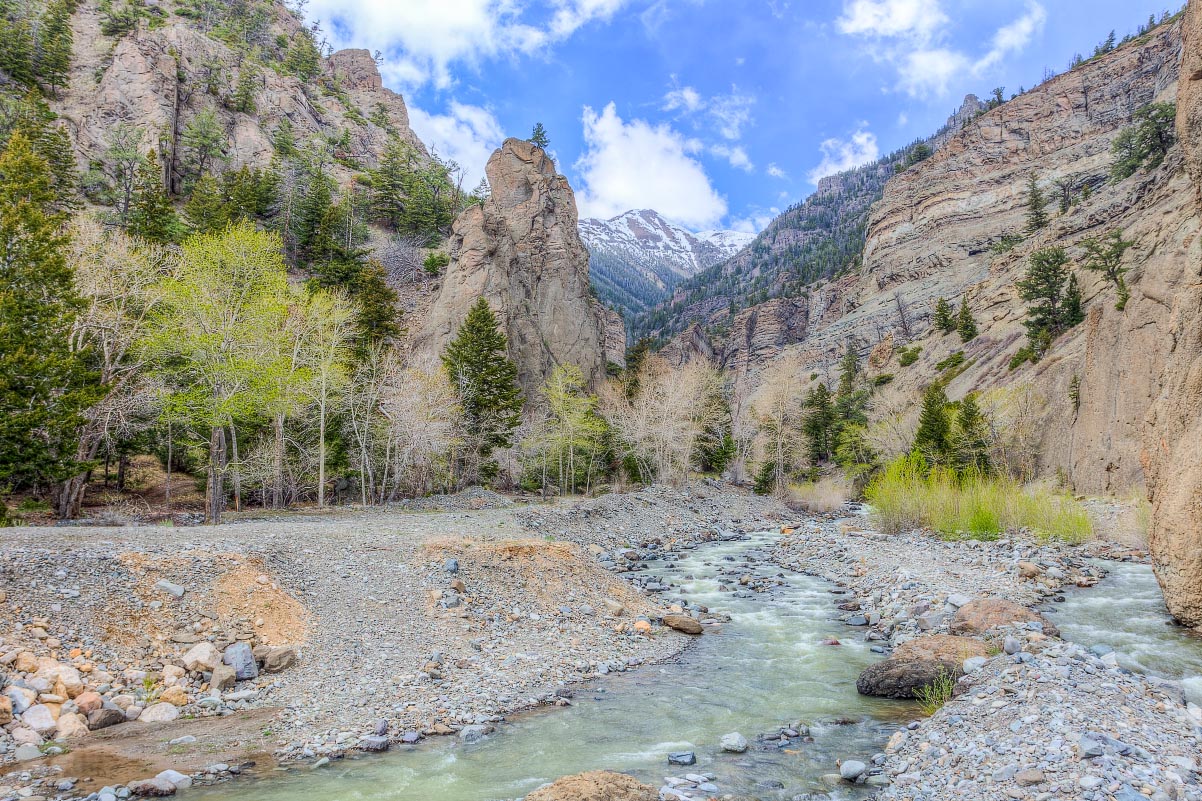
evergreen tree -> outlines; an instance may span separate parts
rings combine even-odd
[[[272,138],[273,145],[277,155],[283,158],[292,158],[298,154],[294,130],[291,122],[286,116],[275,131]]]
[[[1065,285],[1069,275],[1067,255],[1063,248],[1052,247],[1039,250],[1031,254],[1027,273],[1025,278],[1017,282],[1020,297],[1029,303],[1025,324],[1035,356],[1041,356],[1044,349],[1044,344],[1059,335],[1067,325],[1064,304]]]
[[[533,129],[532,135],[529,141],[539,147],[545,150],[549,145],[549,139],[546,130],[541,122],[537,122]]]
[[[507,341],[496,316],[482,296],[470,310],[455,339],[448,345],[442,359],[462,406],[468,431],[474,440],[476,455],[483,461],[487,461],[493,449],[511,446],[513,431],[519,422],[522,408],[521,394],[517,382],[517,367],[507,356]],[[485,468],[481,472],[486,476],[491,470]]]
[[[1075,273],[1071,273],[1065,292],[1063,305],[1064,309],[1064,322],[1066,328],[1074,326],[1084,321],[1083,300],[1080,288]]]
[[[181,233],[181,224],[163,186],[162,169],[155,150],[151,150],[145,161],[139,167],[134,197],[129,218],[128,233],[150,241],[165,244],[177,241]]]
[[[320,171],[314,171],[310,176],[304,197],[300,200],[294,220],[294,230],[301,263],[308,264],[326,259],[334,248],[332,225],[334,219],[331,210],[333,203],[333,189],[332,180]]]
[[[26,10],[17,8],[14,0],[1,0],[0,5],[0,43],[4,43],[0,50],[0,70],[9,76],[13,81],[26,86],[33,86],[35,82],[34,57],[35,45],[32,22]]]
[[[990,444],[988,425],[976,401],[975,395],[969,394],[960,402],[956,417],[956,424],[951,441],[954,466],[962,474],[976,473],[983,474],[989,472],[990,468],[989,450]]]
[[[948,400],[940,383],[936,382],[928,386],[924,394],[919,426],[915,435],[914,450],[920,453],[932,464],[941,464],[946,462],[950,452],[950,425],[947,412]]]
[[[850,339],[846,342],[845,351],[840,363],[840,378],[835,398],[835,408],[839,427],[850,424],[864,424],[868,421],[865,412],[869,392],[861,387],[859,357]],[[837,437],[837,430],[833,435]]]
[[[229,102],[229,107],[236,112],[251,114],[256,112],[255,93],[258,82],[258,75],[249,62],[244,62],[240,71],[235,91]]]
[[[1169,149],[1175,142],[1176,103],[1153,103],[1140,109],[1134,116],[1133,124],[1122,131],[1112,144],[1113,161],[1111,171],[1114,180],[1121,180],[1142,169],[1155,169],[1160,166]]]
[[[42,16],[39,29],[37,74],[40,80],[51,87],[57,98],[58,88],[66,86],[69,77],[73,44],[73,34],[70,21],[74,8],[74,0],[51,0]]]
[[[181,143],[187,155],[187,174],[193,178],[198,178],[208,172],[217,161],[224,158],[227,145],[226,133],[220,121],[211,109],[204,109],[188,122],[181,135]]]
[[[1038,177],[1033,171],[1029,177],[1027,186],[1025,203],[1027,208],[1026,217],[1026,233],[1032,234],[1047,226],[1048,220],[1045,209],[1046,199],[1044,194],[1038,183]]]
[[[950,303],[944,298],[940,297],[937,302],[934,313],[933,323],[936,328],[943,333],[949,333],[956,330],[957,324],[953,314],[953,309]]]
[[[12,130],[21,131],[40,157],[47,162],[51,175],[52,187],[56,196],[55,210],[72,209],[78,206],[79,181],[73,146],[69,135],[64,127],[56,123],[58,117],[50,108],[37,90],[30,90],[17,105],[17,117]]]
[[[15,132],[0,158],[0,487],[36,486],[67,478],[82,468],[74,460],[78,430],[83,424],[83,412],[102,394],[95,374],[86,366],[86,354],[71,352],[70,334],[80,303],[65,256],[68,249],[63,230],[64,216],[53,210],[56,200],[48,166],[21,132]]]
[[[1118,295],[1116,309],[1123,310],[1130,294],[1125,282],[1124,276],[1128,269],[1121,264],[1126,250],[1135,245],[1133,241],[1123,240],[1121,230],[1116,229],[1108,234],[1101,240],[1094,238],[1087,239],[1082,244],[1086,254],[1081,264],[1085,269],[1102,273],[1116,288]]]
[[[807,441],[810,461],[815,464],[830,460],[833,456],[837,437],[837,415],[830,391],[824,383],[820,383],[809,392],[804,402],[805,414],[802,424],[802,432]]]
[[[215,233],[225,228],[231,219],[221,186],[211,174],[205,174],[194,184],[190,197],[184,207],[184,214],[188,224],[195,233],[202,234]]]
[[[961,300],[960,309],[957,318],[956,327],[962,342],[966,343],[974,339],[978,334],[978,328],[972,315],[966,298]]]
[[[350,293],[358,308],[356,323],[357,331],[354,354],[359,361],[364,361],[374,346],[398,337],[401,333],[397,310],[398,296],[394,289],[387,283],[387,273],[382,264],[374,260],[361,265],[349,283]]]

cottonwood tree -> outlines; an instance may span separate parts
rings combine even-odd
[[[803,425],[805,414],[802,402],[800,375],[800,367],[790,360],[784,360],[766,370],[751,404],[752,415],[757,425],[757,437],[761,457],[757,483],[761,491],[780,493],[787,488],[788,478],[800,464],[799,459],[804,449]]]
[[[639,478],[677,484],[687,483],[689,471],[694,465],[698,441],[706,429],[715,423],[720,406],[713,401],[721,391],[721,376],[713,367],[695,361],[674,369],[659,356],[645,356],[639,373],[636,392],[629,398],[621,385],[609,385],[602,398],[603,415],[615,430],[618,450]]]
[[[351,358],[351,345],[355,336],[355,319],[353,306],[343,296],[335,292],[316,291],[309,294],[303,310],[304,326],[302,359],[311,377],[307,393],[315,405],[318,422],[318,506],[325,506],[328,424],[334,401],[344,389],[349,378],[348,366]]]
[[[404,491],[414,496],[440,489],[450,489],[454,482],[455,455],[464,442],[464,416],[453,386],[443,365],[434,359],[419,359],[405,366],[393,355],[387,363],[380,407],[387,424],[389,461],[395,491]]]
[[[287,275],[278,234],[256,230],[252,224],[242,221],[217,234],[194,236],[183,244],[179,269],[164,285],[166,293],[163,313],[157,316],[152,342],[156,358],[156,370],[169,388],[165,412],[207,439],[206,519],[210,523],[220,522],[225,500],[224,482],[227,465],[227,427],[236,450],[235,420],[263,413],[263,399],[267,396],[262,367],[270,353],[269,338],[279,317],[286,312],[288,293]]]
[[[83,466],[94,462],[102,451],[114,451],[119,443],[153,427],[160,409],[160,385],[149,376],[145,341],[164,297],[163,284],[177,269],[178,257],[175,250],[131,238],[117,229],[108,230],[93,217],[81,216],[72,222],[66,256],[83,303],[72,328],[69,340],[72,351],[84,357],[98,370],[98,382],[106,393],[84,413],[75,458]],[[86,483],[86,472],[81,471],[59,484],[54,495],[55,512],[62,518],[78,517]]]
[[[565,495],[582,488],[587,494],[597,476],[604,473],[608,427],[604,419],[597,413],[598,399],[587,391],[582,373],[574,364],[558,365],[543,385],[544,415],[524,444],[531,453],[528,462],[536,473],[543,492],[553,483]]]

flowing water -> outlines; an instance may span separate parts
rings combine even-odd
[[[1093,588],[1074,590],[1066,594],[1066,602],[1050,605],[1044,611],[1060,630],[1064,638],[1085,646],[1104,645],[1114,649],[1120,665],[1131,670],[1181,681],[1190,700],[1202,705],[1202,636],[1174,624],[1164,603],[1163,595],[1150,566],[1136,563],[1098,562],[1110,574]]]
[[[879,657],[835,618],[829,583],[785,572],[785,586],[749,599],[719,591],[718,570],[742,564],[776,536],[758,533],[749,541],[703,545],[653,572],[678,585],[688,600],[731,615],[732,621],[700,638],[677,662],[641,668],[579,691],[572,707],[522,715],[479,743],[459,746],[435,739],[411,750],[334,763],[318,772],[303,768],[262,780],[243,780],[214,789],[190,792],[189,798],[216,801],[480,801],[518,797],[560,776],[598,768],[626,771],[658,786],[665,776],[696,772],[712,773],[722,793],[751,793],[762,799],[788,799],[805,792],[835,792],[835,797],[854,798],[867,793],[823,784],[822,775],[836,771],[836,759],[866,759],[879,752],[894,729],[917,714],[914,704],[868,699],[857,694],[854,681],[862,668]],[[780,748],[755,742],[756,736],[798,721],[810,726],[815,742]],[[721,735],[738,730],[753,743],[744,755],[723,754],[717,746]],[[699,763],[694,767],[668,767],[667,752],[695,749]],[[757,560],[748,573],[776,576],[781,568]],[[847,638],[841,646],[821,645],[830,636]]]

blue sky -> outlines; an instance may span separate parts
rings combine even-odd
[[[995,85],[1010,93],[1038,82],[1046,69],[1063,71],[1075,52],[1086,54],[1114,28],[1120,36],[1169,7],[1164,0],[310,0],[305,10],[336,47],[364,47],[384,53],[384,83],[406,96],[414,128],[427,144],[463,165],[474,185],[488,156],[505,136],[527,137],[535,120],[546,125],[557,164],[576,190],[582,216],[610,217],[630,208],[653,208],[687,227],[759,230],[779,211],[810,194],[820,175],[868,161],[936,130],[969,92],[985,97]]]

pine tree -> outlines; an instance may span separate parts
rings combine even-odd
[[[990,471],[990,460],[989,456],[990,442],[988,426],[973,394],[969,394],[960,403],[957,412],[955,429],[951,437],[952,455],[955,468],[962,474],[976,473],[984,474]]]
[[[811,463],[816,464],[830,460],[834,453],[837,434],[837,416],[830,391],[824,383],[820,383],[809,392],[804,402],[806,412],[802,424],[802,432],[808,442],[808,453]]]
[[[86,365],[86,354],[72,352],[69,345],[71,329],[80,304],[65,255],[68,249],[63,230],[64,216],[53,210],[56,199],[48,166],[21,132],[15,132],[0,158],[0,421],[0,487],[33,486],[64,479],[81,468],[73,459],[84,410],[102,394],[95,375]]]
[[[306,193],[299,204],[294,221],[294,229],[301,262],[307,264],[324,260],[334,248],[333,233],[330,226],[332,221],[333,190],[332,181],[322,172],[316,171],[310,175]]]
[[[915,435],[914,450],[920,453],[932,464],[941,464],[947,461],[950,451],[950,426],[947,411],[948,400],[940,383],[936,382],[928,386],[924,394],[919,426]]]
[[[962,299],[956,323],[956,328],[963,343],[966,343],[974,339],[978,334],[978,329],[968,305],[967,299]]]
[[[537,122],[533,129],[532,135],[529,141],[533,144],[545,150],[549,145],[549,139],[546,130],[541,122]]]
[[[1095,238],[1086,239],[1082,244],[1086,254],[1081,264],[1085,269],[1102,273],[1116,288],[1118,295],[1116,310],[1124,310],[1130,294],[1125,282],[1124,274],[1129,270],[1121,264],[1126,250],[1135,245],[1134,241],[1123,240],[1121,230],[1116,229],[1108,234],[1101,241]]]
[[[181,224],[163,186],[162,169],[156,152],[152,150],[139,168],[135,192],[129,217],[128,233],[150,241],[165,244],[177,241],[181,233]]]
[[[1068,258],[1063,248],[1053,247],[1039,250],[1031,254],[1027,273],[1024,279],[1017,282],[1020,297],[1029,303],[1025,324],[1035,356],[1040,356],[1048,343],[1061,333],[1067,325],[1064,304],[1065,286],[1069,276]]]
[[[240,71],[235,91],[229,102],[229,107],[236,112],[251,114],[256,112],[255,93],[258,82],[258,75],[249,62],[244,62]]]
[[[865,424],[867,420],[865,409],[868,399],[868,392],[860,386],[860,373],[859,356],[850,338],[846,343],[845,352],[840,364],[840,379],[835,398],[835,408],[839,427],[850,424]],[[838,432],[833,432],[833,438],[837,438]]]
[[[23,10],[18,10],[12,0],[0,1],[0,42],[4,44],[0,49],[0,71],[8,75],[13,81],[26,86],[34,86],[36,79],[34,64],[35,43],[31,21]]]
[[[51,87],[56,97],[58,88],[65,86],[69,78],[73,44],[73,34],[70,21],[74,8],[74,0],[51,0],[42,16],[39,27],[37,73],[40,80]]]
[[[398,337],[401,332],[397,311],[398,295],[387,282],[387,272],[381,263],[374,260],[360,266],[349,284],[350,294],[358,308],[356,321],[357,333],[354,354],[359,361],[363,361],[374,346]]]
[[[956,330],[957,324],[953,314],[953,309],[950,303],[944,298],[940,297],[936,304],[933,321],[934,326],[940,331],[944,333],[949,333]]]
[[[1074,326],[1084,321],[1083,300],[1080,288],[1075,273],[1070,274],[1063,301],[1064,315],[1064,324],[1066,328]]]
[[[71,138],[64,127],[56,123],[58,117],[50,108],[37,90],[30,90],[17,105],[17,116],[14,129],[23,133],[38,155],[47,162],[51,175],[52,187],[56,196],[55,209],[59,210],[76,208],[79,203],[78,195],[79,183],[77,167]]]
[[[184,214],[188,224],[195,233],[202,234],[215,233],[223,229],[231,221],[221,185],[212,175],[206,174],[195,183],[190,196],[184,207]]]
[[[1026,233],[1032,234],[1047,226],[1048,220],[1045,209],[1046,199],[1042,190],[1039,186],[1037,175],[1033,171],[1029,177],[1027,186],[1025,203],[1027,208],[1026,219]]]
[[[216,162],[224,157],[227,145],[226,133],[220,121],[212,110],[204,109],[188,122],[181,135],[181,143],[187,154],[187,172],[190,177],[198,178],[208,172]]]
[[[493,450],[511,445],[513,431],[520,419],[522,403],[515,364],[507,356],[507,341],[499,326],[499,321],[482,296],[470,310],[455,339],[448,345],[442,358],[453,386],[461,402],[468,430],[475,440],[477,456],[486,461]]]

